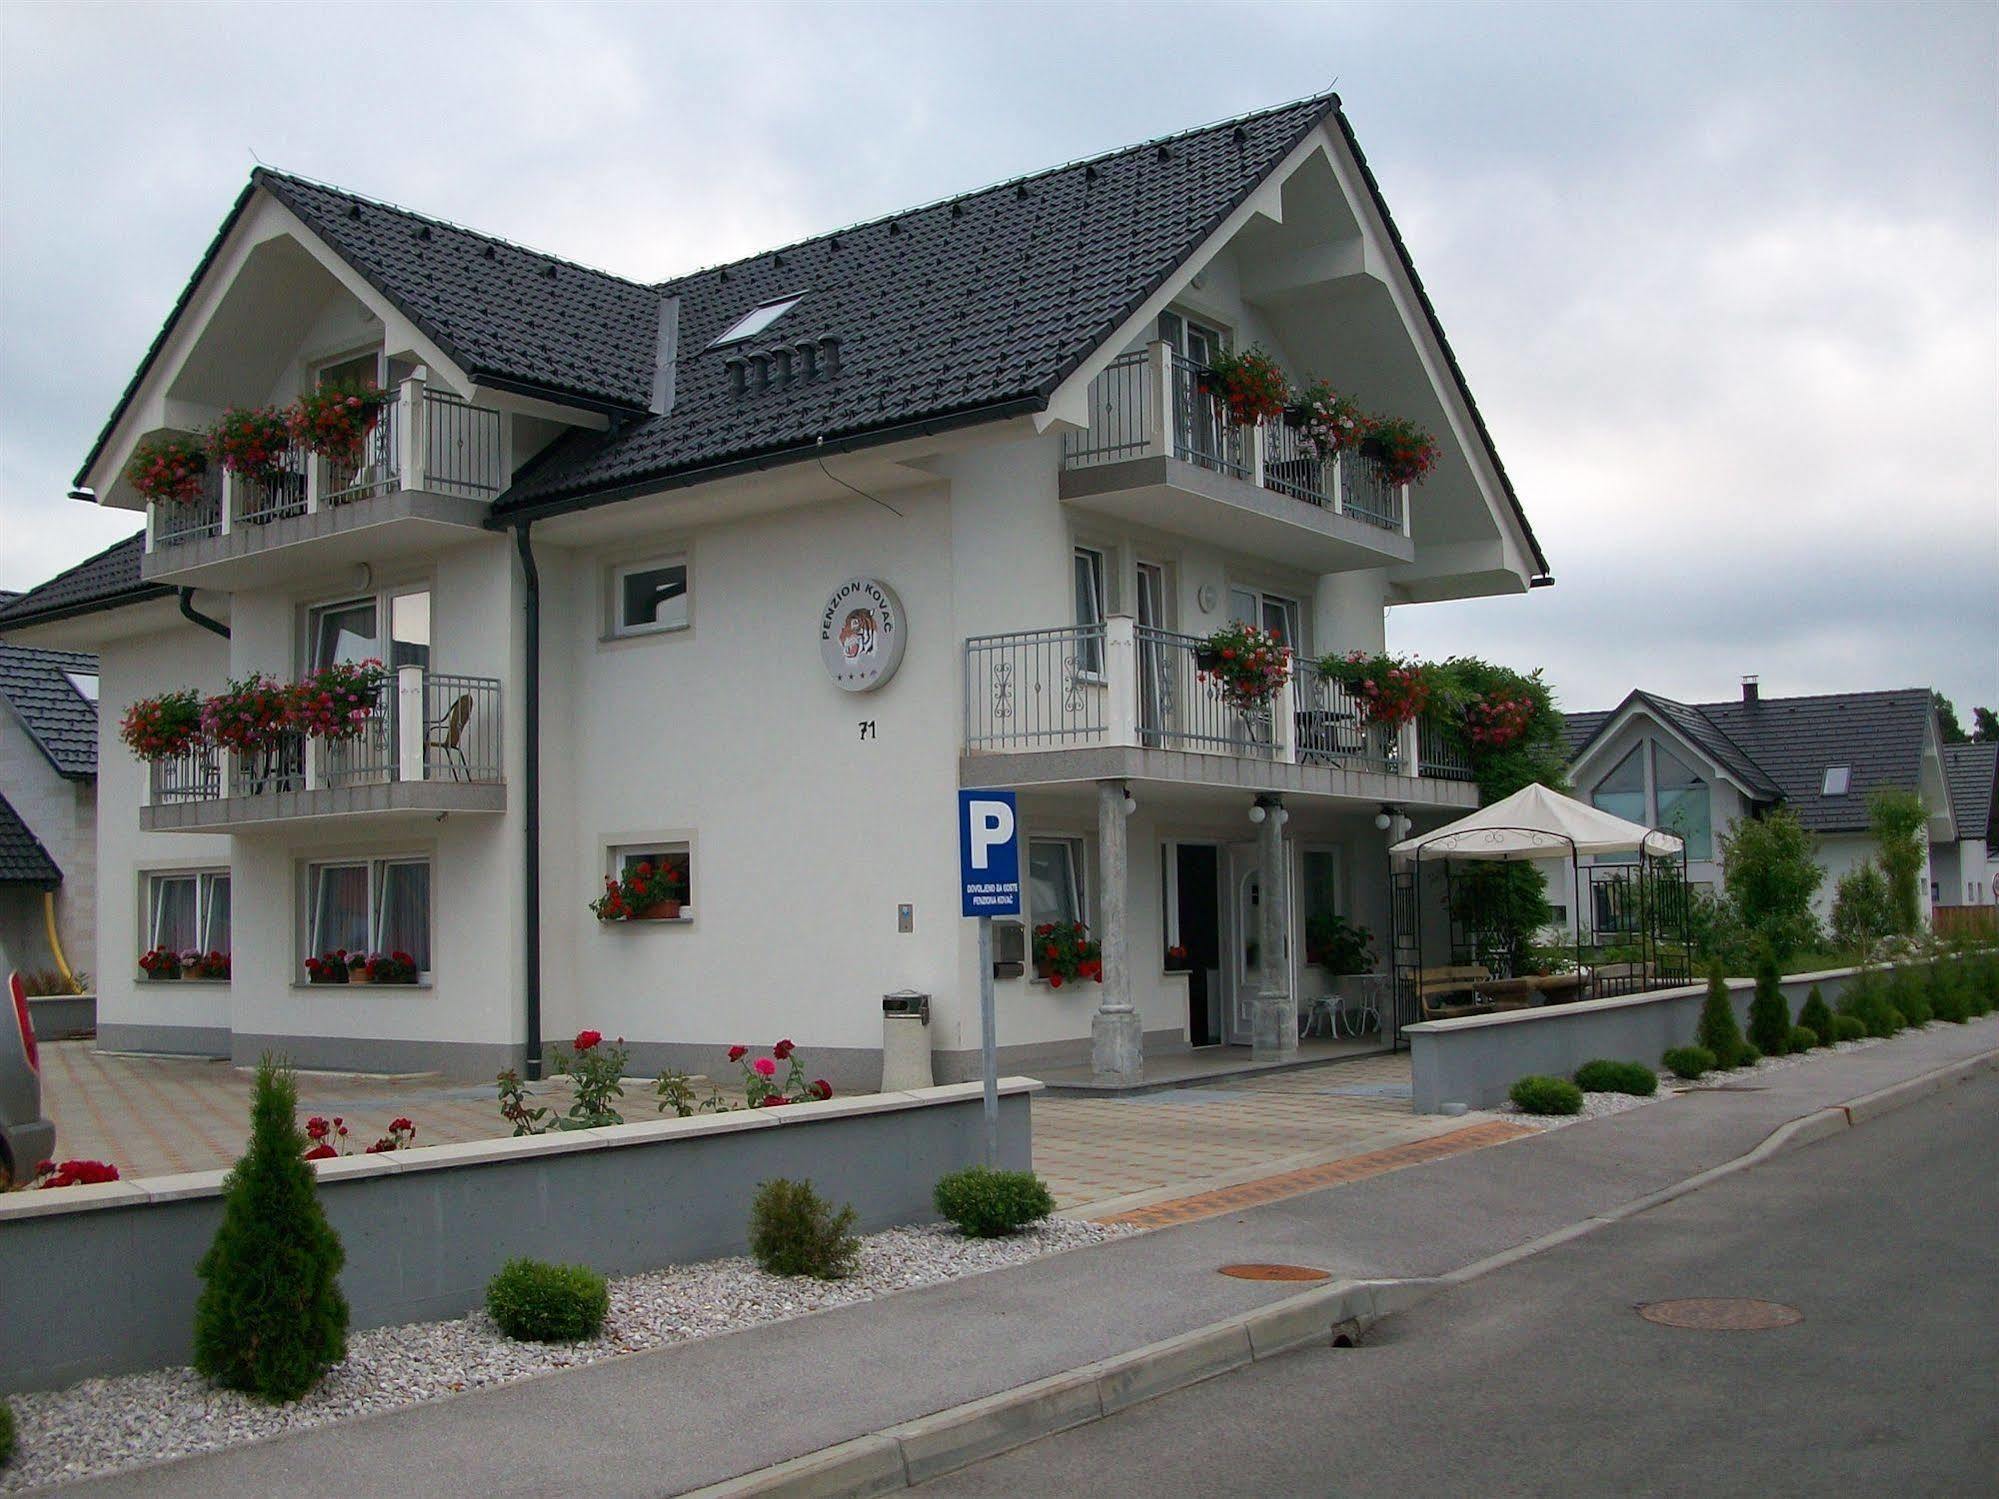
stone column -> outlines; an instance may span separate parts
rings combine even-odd
[[[1287,890],[1283,828],[1285,815],[1277,797],[1263,798],[1267,814],[1258,826],[1260,881],[1259,917],[1260,987],[1252,1003],[1252,1060],[1277,1061],[1295,1057],[1298,1045],[1297,1007],[1290,987],[1286,943],[1288,933]]]
[[[1099,890],[1097,932],[1103,970],[1098,1009],[1092,1020],[1092,1076],[1096,1083],[1131,1086],[1142,1080],[1141,1021],[1132,1004],[1128,951],[1128,844],[1124,786],[1116,781],[1099,782]]]

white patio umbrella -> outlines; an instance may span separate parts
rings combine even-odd
[[[1678,836],[1623,819],[1535,782],[1513,794],[1434,831],[1403,840],[1391,848],[1393,856],[1502,861],[1579,858],[1583,856],[1640,853],[1659,858],[1680,855],[1684,844]]]

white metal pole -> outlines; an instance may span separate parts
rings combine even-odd
[[[984,1154],[986,1166],[997,1169],[998,1163],[998,1113],[996,1057],[996,1021],[993,970],[992,917],[981,915],[978,919],[978,952],[982,1035],[981,1040],[983,1087]]]

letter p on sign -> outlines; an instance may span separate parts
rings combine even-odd
[[[992,852],[995,846],[1012,843],[1015,827],[1014,807],[1003,801],[973,801],[968,829],[971,843],[971,860],[974,871],[985,871],[990,868]]]
[[[1014,792],[962,789],[959,794],[959,825],[961,862],[962,914],[970,918],[1021,915],[1017,808]]]

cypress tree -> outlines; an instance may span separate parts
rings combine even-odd
[[[1754,994],[1749,1011],[1750,1039],[1766,1056],[1782,1056],[1788,1051],[1792,1022],[1788,1005],[1783,995],[1778,965],[1774,953],[1766,949],[1758,959]]]
[[[1799,1025],[1811,1029],[1819,1039],[1819,1046],[1830,1046],[1833,1040],[1833,1017],[1821,994],[1819,986],[1813,985],[1798,1018]]]
[[[204,1284],[195,1314],[194,1366],[217,1383],[275,1402],[294,1400],[309,1391],[328,1367],[345,1357],[349,1309],[336,1281],[345,1255],[317,1197],[315,1169],[304,1160],[305,1139],[296,1122],[296,1082],[288,1068],[266,1056],[258,1067],[249,1148],[225,1180],[223,1219],[211,1246],[196,1269]]]
[[[1746,1052],[1746,1046],[1736,1019],[1728,991],[1723,964],[1717,959],[1711,966],[1708,991],[1697,1026],[1697,1043],[1714,1056],[1718,1067],[1733,1068],[1742,1065]]]

